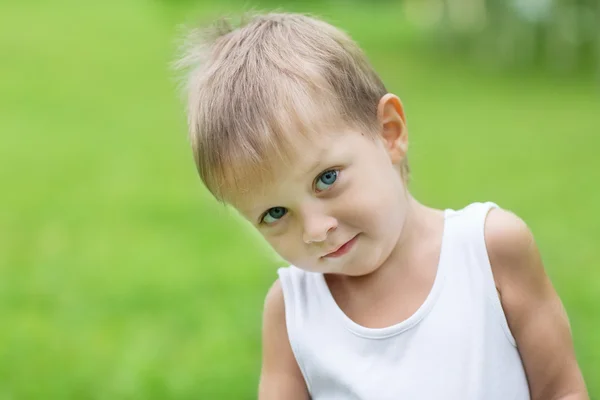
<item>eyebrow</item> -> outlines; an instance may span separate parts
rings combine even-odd
[[[324,147],[316,151],[316,157],[315,162],[311,163],[308,169],[304,170],[304,174],[307,175],[317,169],[322,162],[323,157],[330,151],[330,147]],[[240,209],[243,213],[249,216],[252,216],[253,220],[255,214],[258,214],[258,219],[265,212],[269,209],[262,206],[258,206],[251,209]]]
[[[310,165],[305,171],[306,176],[307,175],[311,173],[313,171],[321,164],[323,156],[327,153],[329,149],[326,147],[324,147],[318,151],[315,162]]]

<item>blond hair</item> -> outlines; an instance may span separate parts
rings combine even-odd
[[[186,79],[188,126],[195,162],[201,179],[212,194],[221,201],[227,201],[233,193],[247,190],[250,182],[269,173],[269,165],[277,160],[290,160],[297,138],[314,140],[314,134],[336,128],[357,127],[372,135],[378,127],[377,111],[378,102],[388,91],[357,44],[344,32],[318,19],[298,14],[270,13],[251,17],[236,28],[227,20],[221,20],[206,30],[194,30],[187,39],[183,57],[175,65],[189,72]]]

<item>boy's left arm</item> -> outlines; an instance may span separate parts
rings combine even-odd
[[[568,318],[562,304],[545,271],[533,236],[524,222],[512,213],[499,209],[492,209],[487,218],[485,226],[485,240],[494,277],[504,311],[512,333],[515,338],[524,366],[529,384],[532,400],[585,400],[589,399],[582,374],[576,360]]]

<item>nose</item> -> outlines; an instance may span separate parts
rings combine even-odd
[[[329,233],[337,228],[337,221],[333,216],[328,215],[317,207],[307,207],[302,211],[303,223],[303,241],[307,244],[325,241]]]

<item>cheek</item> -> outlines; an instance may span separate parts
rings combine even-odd
[[[269,244],[278,255],[288,262],[293,263],[297,263],[301,255],[303,243],[302,244],[301,238],[296,235],[291,231],[287,231],[287,232],[274,236],[265,235],[264,237]]]
[[[315,264],[315,260],[308,256],[305,246],[300,237],[291,235],[287,237],[279,236],[275,238],[266,239],[268,242],[278,255],[287,262],[297,267],[310,272],[322,272],[317,264]]]
[[[352,205],[346,208],[354,211],[348,214],[350,219],[361,225],[357,228],[369,229],[373,233],[380,234],[391,229],[396,231],[402,226],[406,211],[406,202],[404,194],[404,189],[399,176],[394,176],[395,172],[386,176],[381,176],[363,183],[362,185],[356,185],[348,195],[346,200]]]

